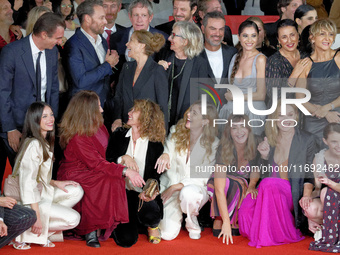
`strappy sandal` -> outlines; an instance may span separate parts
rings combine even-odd
[[[47,243],[43,245],[39,245],[42,247],[47,248],[51,248],[55,247],[55,244],[53,243],[48,239],[47,238]]]
[[[31,249],[30,245],[24,242],[14,242],[10,244],[13,244],[13,248],[17,249],[18,250],[26,250]]]
[[[150,230],[158,230],[159,236],[153,236],[149,234],[149,235],[148,239],[150,243],[157,244],[161,242],[161,235],[159,227],[158,226],[155,228],[148,227],[148,234]]]

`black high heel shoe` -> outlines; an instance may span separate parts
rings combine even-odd
[[[90,247],[96,248],[100,248],[101,246],[98,240],[97,233],[97,231],[93,231],[85,235],[86,245]]]

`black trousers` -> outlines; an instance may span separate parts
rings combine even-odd
[[[13,209],[6,208],[2,208],[1,206],[0,210],[4,210],[4,223],[6,224],[8,233],[7,236],[0,237],[0,248],[1,248],[7,244],[17,236],[24,232],[25,231],[29,228],[35,223],[37,219],[35,211],[29,208],[18,205],[14,205]]]
[[[138,212],[139,199],[138,197],[139,193],[132,191],[127,191],[127,195],[129,215],[129,223],[119,224],[115,230],[113,231],[112,236],[117,245],[124,247],[130,247],[136,243],[138,239],[138,231],[139,227],[150,227],[154,228],[158,226],[161,219],[161,215],[160,207],[155,200],[148,202],[143,202],[143,205],[140,211]]]

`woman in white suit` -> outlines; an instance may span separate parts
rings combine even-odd
[[[157,160],[156,167],[158,167],[158,172],[162,172],[166,169],[168,169],[160,178],[161,195],[164,205],[164,216],[160,223],[161,237],[165,240],[171,240],[177,237],[181,228],[182,216],[183,212],[187,214],[186,223],[186,227],[189,233],[190,239],[199,239],[201,230],[197,220],[198,212],[209,199],[206,185],[210,174],[206,170],[206,166],[214,166],[215,155],[219,140],[216,136],[217,130],[213,125],[213,120],[218,118],[217,112],[215,107],[211,105],[207,104],[207,114],[202,116],[200,102],[192,105],[184,114],[184,118],[179,121],[177,125],[171,128],[171,132],[166,142],[164,152],[161,157]]]
[[[54,247],[55,245],[49,240],[50,238],[56,241],[63,241],[62,231],[76,227],[80,220],[80,216],[72,207],[83,197],[83,191],[78,183],[71,181],[57,181],[51,180],[52,172],[52,163],[55,134],[54,125],[54,116],[50,106],[43,102],[35,102],[28,109],[26,115],[23,130],[22,142],[14,168],[14,173],[18,173],[20,190],[20,203],[31,208],[36,212],[37,220],[32,227],[16,238],[13,248],[24,250],[30,249],[29,243],[34,243],[39,244],[44,247]]]

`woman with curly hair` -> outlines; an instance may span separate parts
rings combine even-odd
[[[251,170],[257,165],[256,140],[251,128],[248,124],[249,118],[247,115],[230,115],[222,136],[220,144],[216,154],[215,174],[208,180],[208,191],[212,197],[211,210],[211,216],[215,219],[213,227],[213,235],[217,237],[222,237],[223,243],[233,243],[232,235],[239,235],[238,226],[238,210],[242,202],[246,195],[251,194],[252,199],[257,196],[255,188],[258,178]]]
[[[159,179],[160,175],[154,167],[157,159],[163,152],[163,145],[166,133],[165,129],[164,116],[159,106],[155,103],[149,100],[135,100],[132,108],[128,114],[129,118],[127,123],[124,127],[116,129],[112,134],[110,138],[107,150],[106,155],[108,161],[122,164],[138,172],[146,182],[150,179],[155,179],[159,184]],[[129,223],[119,224],[113,233],[113,238],[118,245],[125,247],[129,247],[136,243],[138,239],[138,226],[147,227],[149,237],[149,242],[157,244],[161,241],[160,233],[158,227],[160,221],[163,215],[163,204],[158,194],[154,194],[151,198],[147,197],[140,187],[135,187],[127,178],[125,185],[128,203],[129,213]]]
[[[159,173],[167,170],[161,177],[161,196],[164,206],[164,217],[160,223],[161,235],[164,240],[171,240],[177,237],[181,228],[182,216],[183,212],[187,214],[186,223],[186,227],[189,232],[190,239],[199,239],[200,235],[201,229],[197,221],[197,216],[200,210],[209,198],[206,187],[207,182],[209,175],[208,167],[213,165],[215,160],[215,155],[218,143],[217,132],[217,128],[213,126],[213,120],[217,118],[217,112],[215,107],[209,104],[207,106],[207,115],[202,115],[200,101],[190,107],[185,113],[183,119],[180,120],[177,125],[171,128],[171,132],[166,142],[164,152],[158,159],[156,165]]]
[[[241,89],[244,95],[244,113],[251,119],[259,119],[264,121],[266,116],[264,115],[256,115],[249,110],[248,105],[248,89],[251,88],[252,92],[252,103],[255,109],[260,110],[267,110],[266,106],[264,102],[266,94],[265,75],[266,57],[256,49],[259,38],[259,30],[256,24],[252,21],[245,21],[239,26],[238,33],[239,42],[236,46],[238,52],[232,59],[229,66],[229,82]],[[229,91],[225,93],[225,97],[228,103],[223,106],[219,114],[221,119],[228,119],[229,115],[233,113],[233,94]],[[259,136],[263,131],[263,127],[253,127],[253,132]]]
[[[91,247],[100,247],[97,236],[97,230],[105,230],[102,240],[106,240],[111,234],[115,227],[120,223],[125,223],[129,221],[125,187],[125,177],[129,178],[134,186],[142,187],[145,183],[141,176],[133,169],[106,161],[105,154],[109,137],[108,131],[103,124],[102,110],[98,95],[92,91],[79,91],[71,100],[62,118],[60,126],[60,144],[62,149],[64,149],[64,156],[61,162],[58,172],[58,180],[72,180],[80,183],[84,191],[84,195],[81,201],[74,207],[81,215],[81,220],[74,232],[78,235],[85,235],[86,244]]]
[[[128,50],[128,56],[134,59],[134,61],[124,63],[119,78],[114,99],[114,105],[112,131],[121,126],[128,121],[128,112],[133,106],[135,99],[149,99],[160,105],[165,117],[165,124],[167,124],[168,116],[168,91],[166,71],[154,61],[151,55],[161,49],[165,42],[164,36],[162,34],[158,33],[153,34],[145,30],[140,30],[138,31],[134,31],[129,41],[126,45]]]

